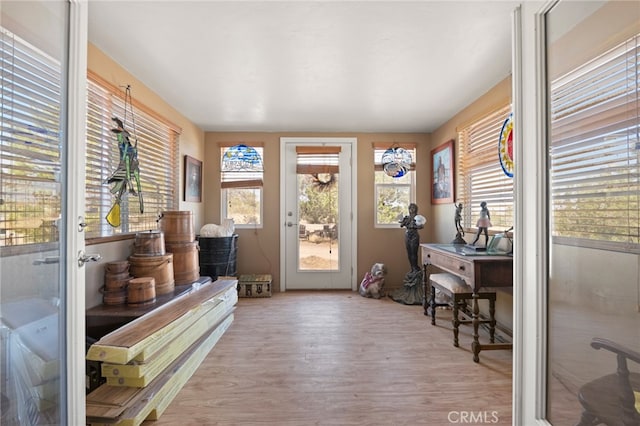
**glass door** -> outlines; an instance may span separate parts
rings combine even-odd
[[[84,187],[83,176],[84,150],[70,143],[85,140],[76,130],[85,126],[83,114],[79,112],[72,118],[68,113],[71,104],[80,112],[85,102],[82,90],[87,63],[70,69],[69,59],[87,54],[69,51],[70,12],[74,7],[67,1],[2,1],[0,27],[1,92],[0,100],[0,357],[1,424],[38,425],[78,424],[84,421],[84,337],[84,277],[74,254],[85,246],[77,218],[84,198],[77,191]],[[73,85],[68,84],[70,71],[76,73]],[[86,34],[86,27],[76,27],[74,31]],[[78,94],[72,98],[69,93],[75,89]],[[69,304],[73,295],[78,303]],[[74,369],[66,368],[72,362]],[[85,49],[86,43],[78,51]]]
[[[285,281],[287,289],[352,289],[351,222],[351,168],[349,168],[352,145],[329,139],[321,141],[292,141],[284,145],[285,155],[284,179],[285,213],[284,221],[285,229]]]
[[[548,298],[547,418],[554,426],[582,424],[640,424],[637,401],[640,390],[640,362],[637,358],[640,347],[640,243],[638,231],[640,223],[640,141],[638,137],[640,130],[640,6],[631,2],[584,2],[560,1],[546,14],[547,81],[548,105],[548,213],[549,217],[547,294]]]

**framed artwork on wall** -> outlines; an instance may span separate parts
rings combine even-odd
[[[431,203],[436,204],[453,203],[455,195],[454,193],[455,183],[454,156],[454,140],[450,140],[431,151],[432,173],[432,182]]]
[[[202,202],[202,162],[185,154],[184,171],[184,201],[193,202]]]

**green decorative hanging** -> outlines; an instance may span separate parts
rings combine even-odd
[[[120,206],[123,196],[128,192],[139,197],[140,214],[144,212],[143,198],[141,188],[137,147],[138,143],[137,137],[135,131],[135,123],[131,112],[133,128],[133,144],[131,141],[131,134],[126,130],[125,125],[118,117],[112,118],[117,127],[110,130],[116,134],[118,143],[119,153],[119,163],[117,168],[105,182],[107,184],[114,184],[110,190],[115,196],[114,204],[108,213],[106,217],[107,222],[113,227],[120,227],[121,219],[121,211]],[[124,122],[126,122],[128,109],[132,111],[130,86],[127,86],[125,95]]]

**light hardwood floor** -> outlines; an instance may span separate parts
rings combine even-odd
[[[285,426],[328,425],[427,425],[477,424],[512,425],[512,352],[503,350],[480,352],[480,363],[472,362],[470,325],[461,326],[459,349],[452,346],[450,311],[439,312],[439,325],[432,326],[420,306],[405,306],[387,298],[378,300],[364,298],[351,291],[277,293],[266,299],[239,299],[234,322],[193,376],[157,421],[147,421],[144,425],[281,425]]]

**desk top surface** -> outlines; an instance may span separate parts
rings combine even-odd
[[[456,244],[443,244],[425,243],[420,246],[426,249],[436,250],[454,255],[472,258],[479,258],[497,260],[512,260],[512,256],[503,254],[493,253],[485,251],[478,251],[466,245]]]

